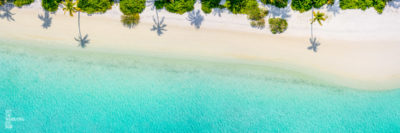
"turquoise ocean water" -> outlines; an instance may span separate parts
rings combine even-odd
[[[46,48],[28,47],[28,43],[0,40],[0,132],[133,132],[394,132],[400,132],[400,89],[384,91],[363,91],[334,85],[327,82],[321,82],[312,78],[293,71],[257,66],[189,60],[185,60],[105,53],[87,52],[83,50],[63,50]],[[12,110],[11,117],[21,117],[25,120],[12,122],[12,128],[5,128],[6,110]]]

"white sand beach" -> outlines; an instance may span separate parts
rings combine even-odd
[[[381,90],[400,88],[400,0],[395,0],[385,8],[383,13],[379,14],[372,8],[365,10],[339,10],[338,0],[333,7],[325,7],[316,10],[326,12],[329,18],[323,25],[313,24],[313,33],[321,45],[317,48],[317,52],[307,49],[311,45],[309,40],[311,32],[311,11],[303,13],[292,11],[289,7],[282,9],[266,6],[271,11],[267,17],[283,17],[288,20],[289,28],[283,34],[273,35],[268,28],[262,29],[256,29],[251,27],[245,15],[234,15],[225,11],[221,13],[213,13],[206,15],[202,12],[203,20],[198,30],[187,20],[188,12],[183,15],[173,14],[163,10],[158,11],[159,19],[165,17],[166,30],[159,36],[151,29],[154,24],[153,19],[156,15],[156,11],[151,9],[150,4],[141,15],[141,22],[135,27],[131,29],[124,27],[120,21],[121,13],[117,5],[104,14],[89,15],[82,13],[80,17],[81,31],[83,35],[87,34],[90,42],[84,50],[90,50],[123,53],[133,53],[138,52],[164,56],[172,56],[186,58],[199,58],[251,62],[256,64],[273,63],[289,69],[307,68],[310,75],[331,75],[331,80],[347,86],[360,89]],[[78,13],[73,17],[65,15],[60,8],[57,13],[51,14],[51,25],[47,29],[42,27],[43,21],[37,17],[44,14],[39,0],[27,7],[11,9],[13,21],[7,21],[7,19],[0,19],[0,38],[44,42],[43,46],[67,48],[81,49],[73,38],[78,36]],[[200,4],[196,3],[195,11],[200,10]],[[54,45],[66,44],[62,46],[54,46]]]

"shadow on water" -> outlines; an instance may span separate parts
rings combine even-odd
[[[83,36],[82,36],[81,32],[80,23],[80,12],[78,12],[78,24],[79,36],[74,38],[79,44],[79,45],[81,48],[85,48],[87,45],[88,43],[89,45],[90,41],[88,38],[88,34],[87,34]]]
[[[341,9],[340,8],[339,3],[341,2],[339,0],[335,0],[334,4],[333,5],[329,5],[327,6],[327,10],[328,12],[332,12],[335,17],[337,13],[338,14],[339,14]]]
[[[187,20],[191,22],[191,25],[194,25],[196,29],[199,29],[201,25],[202,21],[203,23],[204,17],[200,14],[200,10],[196,10],[198,11],[193,11],[188,14]]]
[[[47,11],[45,11],[44,15],[38,15],[38,18],[42,21],[43,21],[42,27],[45,29],[49,28],[50,27],[52,22],[52,18],[50,17],[50,13]]]
[[[3,19],[7,19],[7,21],[15,21],[15,18],[14,20],[13,15],[16,15],[10,11],[15,7],[13,4],[4,4],[4,6],[0,6],[0,18]]]

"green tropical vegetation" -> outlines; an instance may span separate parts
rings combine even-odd
[[[267,16],[269,12],[267,12],[269,11],[265,9],[255,8],[256,9],[249,10],[247,14],[248,14],[248,19],[255,21],[262,19],[266,16]]]
[[[220,5],[221,0],[201,0],[201,8],[204,13],[207,14],[211,13],[213,8],[225,8],[225,6],[224,5]]]
[[[273,5],[277,7],[282,8],[286,7],[288,4],[288,0],[261,0],[262,3],[267,4]]]
[[[28,5],[34,2],[34,0],[13,0],[14,5],[18,7],[21,7],[25,5]]]
[[[160,9],[165,8],[168,12],[180,14],[183,14],[190,11],[194,10],[194,5],[196,1],[194,0],[158,0],[154,2],[154,4],[156,7],[156,9]]]
[[[125,15],[130,15],[137,14],[143,12],[143,11],[146,7],[146,0],[121,0],[120,3],[120,8],[121,12]]]
[[[260,28],[261,29],[265,27],[265,19],[261,19],[256,21],[252,21],[251,20],[250,25],[255,28]]]
[[[332,6],[334,4],[335,0],[328,0],[327,3],[328,5]]]
[[[340,8],[343,9],[358,9],[365,10],[371,7],[373,7],[378,13],[382,13],[384,8],[385,8],[387,2],[389,2],[389,0],[340,0]]]
[[[81,9],[81,11],[85,12],[89,14],[98,13],[104,13],[108,10],[111,9],[113,2],[113,0],[80,0],[77,5],[77,7]]]
[[[42,0],[42,7],[46,10],[50,12],[54,12],[58,10],[58,8],[59,4],[63,1],[61,0]]]
[[[279,34],[284,32],[285,31],[286,31],[288,24],[286,20],[281,18],[270,18],[268,22],[269,22],[269,26],[272,33],[275,34]]]
[[[211,13],[213,9],[220,8],[220,9],[225,8],[233,14],[245,14],[250,21],[250,26],[257,28],[265,28],[265,18],[269,12],[265,9],[259,6],[258,0],[226,0],[225,4],[221,5],[221,0],[201,0],[201,8],[204,13],[207,14]],[[89,14],[96,13],[104,13],[111,8],[115,1],[116,0],[78,0],[74,3],[73,0],[42,0],[42,6],[46,11],[53,12],[57,11],[58,7],[62,3],[64,12],[72,16],[77,12],[85,12]],[[142,13],[146,7],[146,0],[120,0],[119,6],[120,10],[124,15],[121,16],[121,22],[126,26],[130,28],[138,24],[140,19],[140,13]],[[194,5],[197,0],[155,0],[154,5],[156,9],[165,9],[169,12],[179,14],[183,14],[194,10]],[[391,0],[340,0],[340,9],[358,9],[365,10],[371,7],[375,8],[378,13],[382,13],[386,5]],[[334,5],[334,0],[292,0],[291,4],[291,8],[302,13],[315,8],[319,8],[326,4],[330,5]],[[271,32],[275,34],[283,33],[287,28],[288,24],[286,20],[282,18],[270,18],[268,21]],[[279,8],[284,8],[288,6],[288,0],[260,0],[261,3],[268,5],[272,5]],[[15,6],[20,7],[31,4],[35,0],[0,0],[0,6],[6,3],[14,4]],[[311,20],[311,24],[318,22],[322,26],[322,21],[326,21],[327,17],[324,13],[312,11],[313,17]]]
[[[228,10],[234,14],[246,14],[251,10],[258,9],[258,2],[255,0],[226,0],[226,1],[225,5]]]
[[[121,11],[124,15],[121,16],[121,21],[125,27],[132,28],[138,24],[140,19],[139,13],[143,12],[146,7],[146,0],[123,0],[121,1],[120,2],[120,9]]]
[[[259,28],[261,29],[265,27],[265,16],[267,16],[269,12],[265,9],[256,8],[254,9],[249,11],[248,15],[248,19],[251,21],[250,24],[252,27]]]
[[[316,12],[313,12],[313,19],[310,21],[312,21],[311,24],[313,24],[314,22],[318,22],[322,27],[322,21],[325,21],[328,17],[324,14],[326,13],[318,12],[320,11]]]
[[[64,14],[68,12],[71,17],[73,17],[74,13],[75,13],[80,10],[80,9],[76,7],[77,2],[73,2],[72,0],[65,0],[67,1],[63,2],[63,6],[64,6],[63,8]]]
[[[328,3],[328,0],[292,0],[291,7],[294,10],[301,12],[301,13],[304,12],[308,11],[314,7],[315,8],[319,8]]]
[[[247,14],[250,21],[250,25],[254,27],[263,28],[265,24],[265,22],[264,17],[268,15],[268,10],[262,9],[259,6],[257,1],[255,0],[226,0],[226,1],[225,5],[228,10],[235,14]]]

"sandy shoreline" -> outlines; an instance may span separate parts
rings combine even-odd
[[[285,33],[280,35],[272,35],[267,28],[262,30],[251,28],[245,16],[225,13],[220,17],[210,14],[205,17],[200,29],[196,29],[185,19],[187,15],[175,15],[162,10],[158,15],[166,17],[167,30],[160,36],[150,30],[153,24],[154,10],[147,8],[141,16],[141,23],[133,29],[128,29],[121,24],[119,19],[118,8],[115,7],[104,15],[95,15],[89,16],[81,14],[81,28],[82,34],[88,34],[90,41],[86,50],[112,51],[119,53],[128,53],[136,51],[147,53],[151,53],[168,56],[181,56],[185,58],[195,57],[239,60],[262,63],[272,62],[293,67],[304,67],[316,71],[315,75],[322,73],[335,76],[340,83],[354,88],[376,90],[400,88],[400,38],[398,37],[400,29],[399,22],[400,13],[399,9],[387,7],[382,15],[378,15],[372,8],[365,12],[352,10],[342,11],[329,19],[323,27],[314,25],[314,32],[321,44],[317,53],[308,50],[310,33],[309,12],[301,14],[291,11],[288,19],[289,27]],[[51,26],[47,29],[42,28],[42,21],[37,17],[45,13],[40,9],[40,2],[36,2],[29,7],[20,9],[15,8],[11,11],[15,20],[10,22],[5,19],[0,19],[1,38],[6,38],[27,41],[31,40],[44,42],[50,46],[54,44],[67,44],[63,47],[80,49],[74,38],[78,36],[78,29],[77,16],[71,18],[60,11],[55,14],[49,14],[52,18]],[[195,10],[199,9],[198,3]]]

